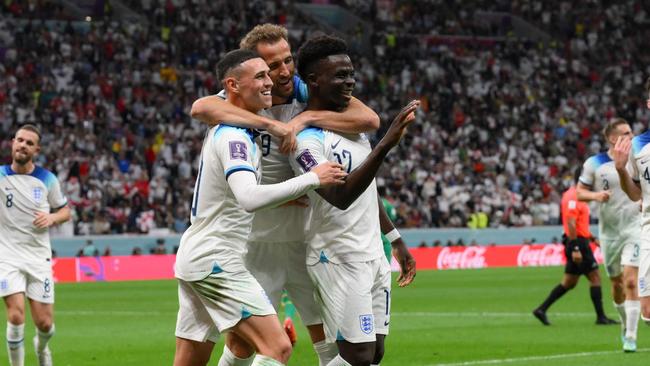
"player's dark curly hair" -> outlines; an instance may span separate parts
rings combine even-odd
[[[327,35],[323,35],[312,38],[302,45],[298,51],[297,58],[297,66],[299,74],[304,80],[310,72],[313,65],[319,61],[329,56],[333,55],[348,54],[348,50],[347,43],[343,40],[339,38]]]

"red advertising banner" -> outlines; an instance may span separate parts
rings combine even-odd
[[[421,248],[411,248],[410,250],[416,261],[418,270],[438,269],[436,270],[503,267],[555,266],[564,265],[566,261],[564,254],[564,246],[560,244],[536,244],[532,245],[489,246],[447,247]],[[592,249],[598,263],[602,263],[602,255],[599,247],[592,245]],[[392,265],[393,271],[398,269],[396,262],[393,258]]]
[[[174,273],[173,268],[175,261],[175,255],[150,255],[148,256],[121,256],[99,257],[61,258],[55,260],[53,264],[54,278],[56,282],[86,282],[109,281],[147,280],[170,279],[174,278]]]
[[[447,247],[423,248],[411,248],[410,250],[416,261],[418,270],[435,270],[504,267],[558,266],[565,264],[564,247],[560,244],[536,244],[534,245]],[[72,282],[114,281],[145,280],[174,279],[173,267],[175,260],[175,255],[148,255],[141,256],[82,257],[78,258],[58,258],[53,260],[54,281],[59,283]],[[591,245],[598,263],[602,263],[602,255],[599,247]],[[393,258],[392,263],[393,270],[400,269]]]

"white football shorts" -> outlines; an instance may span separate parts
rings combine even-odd
[[[334,342],[338,340],[343,340],[353,343],[372,342],[376,341],[376,334],[388,335],[390,315],[391,270],[384,256],[371,261],[335,264],[330,262],[321,262],[308,266],[308,270],[317,290],[317,299],[320,304],[323,316],[325,333],[327,342]]]
[[[54,303],[54,284],[51,265],[49,262],[38,265],[27,263],[10,262],[0,261],[0,297],[4,297],[18,293],[25,293],[28,298],[41,303],[51,304]]]
[[[245,261],[246,267],[258,281],[269,297],[275,309],[279,309],[283,289],[286,289],[289,296],[301,317],[302,321],[306,326],[318,324],[322,324],[322,319],[319,311],[320,307],[315,299],[315,288],[307,271],[306,260],[306,244],[302,242],[272,243],[249,242]]]
[[[201,342],[209,341],[216,342],[220,335],[234,326],[240,321],[251,316],[262,316],[276,314],[270,302],[263,289],[251,274],[245,270],[234,272],[214,272],[202,280],[190,282],[179,279],[178,291],[179,295],[179,309],[175,334],[178,337]]]

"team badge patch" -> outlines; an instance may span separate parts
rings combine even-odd
[[[645,278],[642,277],[638,279],[639,285],[639,290],[644,291],[646,288],[646,283]]]
[[[246,161],[247,159],[247,147],[245,143],[241,141],[230,141],[229,144],[230,154],[230,158],[233,159],[242,160]]]
[[[42,200],[43,193],[41,188],[39,187],[34,187],[32,191],[34,200],[38,203]]]
[[[305,171],[309,171],[314,167],[318,164],[317,163],[315,159],[308,150],[304,150],[296,159],[297,161],[303,169]]]
[[[361,315],[359,316],[360,324],[360,328],[362,332],[366,334],[370,334],[373,330],[374,326],[373,314],[367,314],[365,315]]]
[[[8,281],[7,279],[3,279],[1,280],[0,281],[0,290],[4,290],[8,289]]]

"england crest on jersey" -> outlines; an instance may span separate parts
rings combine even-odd
[[[42,199],[43,195],[43,193],[42,188],[38,187],[34,187],[32,191],[34,200],[36,203],[40,203]]]
[[[359,316],[360,324],[360,330],[366,334],[370,334],[373,330],[374,326],[373,314],[367,314],[365,315],[361,315]]]

